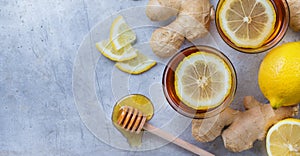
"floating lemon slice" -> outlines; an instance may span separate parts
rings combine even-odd
[[[214,54],[209,53],[205,52],[197,52],[190,55],[183,59],[178,66],[175,71],[175,89],[176,93],[180,100],[188,106],[193,108],[197,110],[204,110],[215,107],[221,104],[228,95],[231,89],[232,79],[230,70],[227,64],[220,58]]]
[[[107,40],[104,40],[97,43],[96,44],[97,49],[106,57],[113,61],[122,61],[129,60],[137,56],[137,50],[132,47],[131,44],[129,44],[123,48],[122,48],[119,50],[114,50],[111,43]]]
[[[300,120],[298,119],[293,119],[289,118],[291,119],[286,119],[279,122],[269,129],[266,140],[266,144],[267,152],[269,156],[295,156],[300,155]]]
[[[156,61],[150,59],[146,56],[140,53],[138,53],[137,57],[134,58],[130,60],[121,62],[117,62],[115,65],[116,67],[122,71],[132,74],[140,74],[150,69],[154,66],[156,65]]]
[[[219,15],[220,27],[224,33],[228,38],[230,40],[236,45],[240,47],[247,48],[257,48],[263,45],[268,38],[270,37],[274,30],[276,19],[276,15],[274,7],[270,1],[271,0],[225,0],[220,8]]]
[[[119,50],[129,44],[134,42],[136,39],[136,35],[130,28],[127,24],[122,16],[118,16],[113,22],[111,27],[110,30],[110,40],[112,43],[112,45],[115,50]]]

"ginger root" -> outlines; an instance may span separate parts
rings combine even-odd
[[[295,31],[300,31],[300,1],[298,0],[287,0],[289,6],[290,12],[290,27]]]
[[[214,117],[201,120],[195,118],[192,123],[192,134],[197,141],[204,142],[208,142],[213,140],[221,134],[224,142],[224,146],[228,149],[234,152],[240,152],[249,149],[253,147],[253,143],[257,140],[263,140],[266,135],[268,130],[272,125],[285,118],[292,117],[298,114],[298,106],[290,107],[282,107],[278,109],[274,110],[269,104],[263,104],[259,102],[251,96],[246,96],[244,99],[244,104],[246,111],[242,112],[228,108],[218,115]],[[225,126],[230,126],[224,130],[223,130]]]
[[[168,19],[173,16],[177,16],[177,18],[170,24],[164,27],[158,29],[153,32],[150,42],[150,45],[154,53],[158,56],[164,58],[169,57],[176,53],[184,42],[185,38],[191,41],[205,36],[208,32],[211,18],[214,18],[214,13],[213,8],[209,0],[149,0],[149,2],[146,9],[146,13],[149,18],[154,21],[160,21]]]

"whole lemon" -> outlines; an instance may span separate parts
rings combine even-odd
[[[261,90],[265,97],[269,100],[272,107],[274,108],[278,108],[282,106],[288,106],[295,105],[300,103],[300,42],[290,42],[292,43],[287,43],[277,47],[271,50],[266,56],[261,63],[258,75],[258,80],[259,86]]]

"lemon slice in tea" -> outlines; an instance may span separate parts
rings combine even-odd
[[[117,62],[115,65],[117,68],[124,72],[131,74],[140,74],[144,72],[149,70],[150,69],[154,66],[156,65],[156,61],[152,60],[146,56],[139,52],[138,53],[137,57],[134,58],[126,61],[121,62]]]
[[[96,48],[106,57],[113,61],[122,61],[129,60],[137,56],[137,50],[130,45],[132,44],[128,44],[128,45],[124,47],[119,50],[114,50],[111,44],[112,43],[108,41],[110,40],[104,40],[97,43],[96,44]]]
[[[229,40],[231,40],[236,46],[246,48],[256,48],[260,47],[267,41],[274,31],[275,27],[276,17],[276,13],[273,5],[270,0],[225,0],[221,5],[220,9],[219,14],[220,27]]]
[[[111,27],[110,30],[110,40],[112,43],[112,45],[115,50],[119,50],[129,44],[134,42],[136,39],[136,35],[130,28],[122,16],[118,16],[113,22]]]
[[[217,106],[221,104],[228,95],[231,89],[232,79],[231,72],[227,64],[219,57],[217,55],[205,52],[196,52],[184,58],[179,64],[175,71],[175,90],[177,95],[182,102],[188,106],[197,110],[206,110]]]
[[[299,119],[295,119],[289,118],[290,119],[286,119],[279,122],[273,126],[272,126],[268,132],[266,140],[266,144],[267,152],[269,156],[295,156],[300,155],[300,121]]]

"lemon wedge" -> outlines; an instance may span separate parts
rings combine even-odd
[[[276,13],[274,7],[270,1],[271,0],[225,0],[220,8],[219,15],[220,28],[228,38],[228,39],[232,41],[236,46],[246,48],[257,48],[263,45],[268,39],[272,34],[274,30],[276,19]]]
[[[115,50],[119,50],[131,43],[133,43],[136,39],[136,35],[130,28],[122,16],[118,16],[113,22],[111,27],[110,30],[110,40],[112,43],[112,45]]]
[[[281,121],[276,124],[270,128],[267,134],[266,143],[267,152],[269,156],[295,156],[300,155],[300,120],[298,119],[294,119],[290,118]]]
[[[96,44],[96,48],[106,57],[113,61],[122,61],[129,60],[137,56],[137,50],[130,45],[132,44],[129,44],[119,50],[114,50],[112,46],[111,42],[108,41],[110,40],[104,40],[97,43]]]
[[[130,74],[140,74],[150,69],[154,66],[156,65],[156,61],[150,59],[146,56],[138,52],[138,53],[137,57],[134,58],[127,61],[119,62],[116,63],[115,66],[122,71],[123,71]]]
[[[197,110],[204,110],[215,107],[221,104],[228,95],[231,89],[232,79],[231,72],[227,64],[219,57],[217,55],[205,52],[196,52],[184,58],[179,64],[175,71],[175,89],[176,93],[180,100],[188,106]]]

